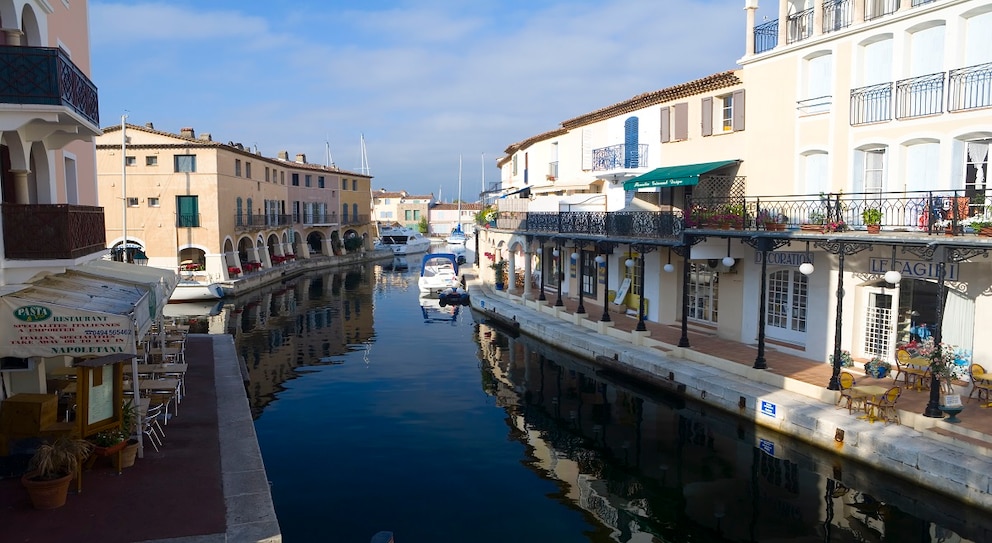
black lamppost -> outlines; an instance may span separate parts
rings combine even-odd
[[[561,284],[562,278],[560,258],[560,241],[553,251],[553,256],[557,265],[555,267],[555,272],[557,284],[557,298],[554,307],[560,307],[564,306],[561,296]]]
[[[689,290],[690,268],[689,260],[691,245],[694,241],[694,237],[685,236],[685,243],[682,247],[683,266],[682,273],[681,333],[678,346],[685,348],[690,347],[690,343],[688,335],[689,299],[690,301]]]
[[[544,290],[544,279],[547,272],[547,267],[543,258],[543,246],[539,246],[536,250],[538,255],[539,255],[541,268],[540,286],[540,290],[538,298],[539,301],[546,301],[546,298]]]
[[[753,366],[754,369],[767,369],[765,354],[766,303],[767,291],[767,259],[770,242],[770,238],[758,238],[757,248],[760,252],[762,258],[761,267],[760,293],[758,323],[758,343],[757,354]]]
[[[583,292],[584,294],[584,267],[583,256],[584,256],[582,247],[580,245],[578,252],[572,252],[572,259],[576,261],[576,265],[578,269],[578,289],[579,299],[578,306],[576,310],[576,314],[585,314],[584,301]]]
[[[946,270],[945,255],[943,250],[939,251],[940,259],[937,263],[938,280],[937,285],[937,303],[935,315],[935,326],[933,336],[933,343],[936,348],[934,355],[935,359],[943,360],[942,345],[942,331],[943,309],[945,301],[945,274]],[[939,373],[933,370],[933,360],[931,360],[931,378],[929,399],[923,415],[932,418],[942,418],[943,414],[939,407],[940,381]]]
[[[595,257],[595,262],[599,265],[604,265],[604,289],[603,313],[600,319],[600,322],[611,322],[611,318],[608,311],[608,290],[605,285],[608,285],[609,271],[608,258],[600,254]]]

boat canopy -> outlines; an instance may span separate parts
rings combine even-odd
[[[436,259],[449,260],[453,266],[454,274],[458,275],[458,261],[457,256],[453,253],[428,253],[423,256],[421,268],[421,274],[423,277],[424,270],[427,266],[429,261]]]

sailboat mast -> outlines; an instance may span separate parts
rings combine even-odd
[[[463,231],[462,230],[462,220],[461,211],[462,195],[461,191],[462,183],[462,156],[459,155],[458,185],[458,200],[457,204],[456,227],[459,232]]]

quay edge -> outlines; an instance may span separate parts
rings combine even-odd
[[[983,510],[992,511],[992,459],[986,446],[929,431],[939,420],[900,410],[901,424],[874,424],[856,418],[835,406],[838,392],[689,349],[665,345],[666,353],[647,345],[653,342],[636,332],[628,333],[586,320],[581,323],[574,316],[556,308],[493,291],[479,280],[465,276],[472,308],[483,313],[494,312],[518,323],[520,332],[597,365],[597,356],[615,360],[608,369],[624,373],[634,380],[649,373],[659,382],[669,382],[687,398],[706,404],[811,445],[868,465],[875,469]],[[761,412],[762,401],[775,404],[775,415]],[[838,441],[838,429],[844,436]]]

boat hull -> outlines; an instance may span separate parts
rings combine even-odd
[[[223,289],[217,283],[196,283],[180,282],[175,289],[169,299],[170,302],[180,302],[197,301],[218,300],[224,297]]]

